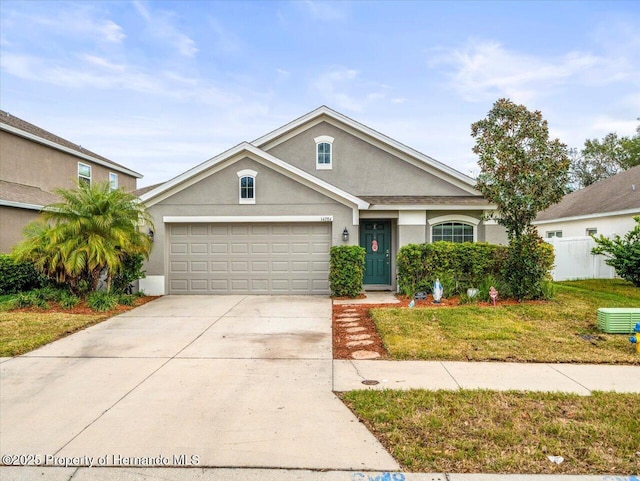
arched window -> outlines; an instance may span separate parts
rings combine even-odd
[[[239,179],[239,204],[255,204],[256,200],[256,180],[257,172],[249,169],[237,172]]]
[[[435,225],[432,228],[432,242],[443,241],[463,243],[462,242],[474,242],[474,226],[468,224],[457,222],[448,222]]]
[[[458,214],[451,214],[428,219],[431,229],[431,242],[443,241],[454,242],[475,242],[477,238],[477,227],[480,222],[480,219],[466,215]]]
[[[319,136],[314,139],[316,143],[316,168],[319,170],[325,170],[332,169],[333,161],[333,144],[334,138],[329,136]]]

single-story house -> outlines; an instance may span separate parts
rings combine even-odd
[[[616,234],[622,236],[631,230],[636,225],[632,217],[640,215],[640,166],[636,166],[567,195],[559,202],[539,214],[534,222],[541,236],[546,238],[565,237],[574,237],[598,235],[612,236]]]
[[[141,195],[154,219],[154,248],[146,267],[147,278],[140,280],[140,288],[150,294],[328,294],[329,249],[337,245],[360,245],[366,248],[365,289],[396,289],[396,255],[400,246],[437,240],[506,242],[505,230],[494,222],[483,220],[485,214],[495,209],[476,189],[474,180],[446,165],[327,107],[323,106],[251,142],[243,142]]]
[[[57,188],[73,188],[76,182],[110,182],[112,188],[123,188],[128,191],[135,191],[137,181],[142,175],[110,160],[4,111],[0,111],[0,253],[9,252],[22,237],[22,231],[27,224],[36,219],[44,206],[60,200],[53,192]]]

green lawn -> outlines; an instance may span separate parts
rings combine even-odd
[[[341,395],[343,400],[378,438],[406,470],[416,472],[570,474],[638,473],[640,465],[640,394],[593,393],[590,397],[570,394],[475,391],[388,391],[352,391]],[[557,466],[547,459],[551,456],[563,456],[564,462]]]
[[[602,333],[596,329],[597,308],[602,307],[640,307],[640,289],[627,282],[619,280],[587,280],[556,283],[556,299],[552,301],[490,307],[467,305],[456,307],[424,308],[374,308],[371,313],[391,358],[402,359],[485,361],[614,363],[640,364],[640,356],[629,342],[628,335],[610,335]]]
[[[103,313],[87,314],[74,314],[44,311],[39,313],[31,312],[0,312],[0,357],[10,357],[20,355],[102,321],[111,315]]]

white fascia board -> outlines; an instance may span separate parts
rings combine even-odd
[[[44,206],[40,205],[26,203],[11,201],[0,199],[0,206],[12,207],[30,210],[42,211],[44,208]]]
[[[333,222],[333,215],[322,216],[312,215],[287,216],[282,216],[163,216],[163,223],[271,223],[275,222],[298,223],[306,223]]]
[[[143,178],[143,175],[139,173],[123,167],[118,166],[108,162],[85,154],[32,134],[3,123],[0,123],[0,129],[55,149],[72,155],[79,158],[90,161],[96,164],[104,166],[108,168],[134,177],[139,179]]]
[[[632,215],[630,216],[640,215],[640,209],[638,208],[624,210],[599,213],[576,216],[566,217],[548,220],[539,221],[535,221],[531,224],[536,225],[541,225],[557,223],[562,222],[603,218],[624,215]]]
[[[474,179],[428,156],[348,117],[325,106],[322,106],[305,115],[251,142],[251,144],[258,147],[262,147],[277,138],[323,115],[345,124],[359,132],[367,135],[374,139],[418,160],[422,163],[441,171],[456,179],[463,184],[458,186],[473,193],[477,192],[475,188],[476,183]]]
[[[497,206],[488,204],[486,205],[474,205],[472,206],[468,205],[450,204],[445,205],[437,204],[415,204],[405,205],[400,204],[396,205],[371,205],[370,210],[390,211],[395,210],[427,210],[450,211],[448,210],[457,211],[464,210],[468,211],[483,210],[495,210]]]
[[[149,207],[182,189],[191,185],[190,180],[195,178],[225,161],[245,152],[253,154],[258,159],[265,161],[267,165],[276,166],[280,172],[289,173],[288,177],[296,177],[300,180],[304,180],[306,185],[320,192],[325,191],[353,205],[358,209],[365,209],[369,208],[369,203],[322,180],[277,158],[246,142],[244,142],[232,148],[182,174],[141,196],[140,199]],[[154,200],[156,202],[148,202]]]

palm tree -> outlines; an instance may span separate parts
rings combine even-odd
[[[152,245],[151,239],[140,230],[144,224],[153,228],[151,217],[137,197],[121,189],[111,190],[108,182],[90,185],[81,182],[76,189],[59,189],[54,192],[61,197],[63,201],[47,206],[43,211],[41,220],[25,228],[25,239],[14,248],[13,254],[16,259],[32,261],[43,274],[60,282],[66,282],[74,289],[83,278],[88,281],[92,290],[96,290],[102,273],[106,274],[107,290],[110,290],[112,277],[121,270],[126,255],[141,255],[148,258]]]

